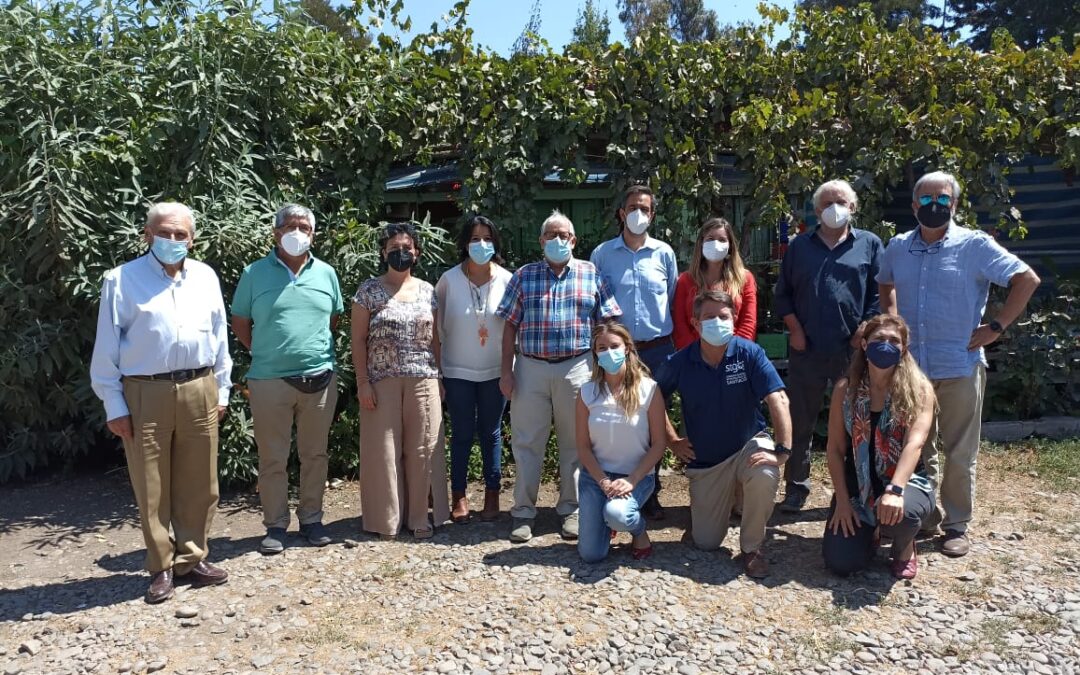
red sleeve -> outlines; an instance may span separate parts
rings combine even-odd
[[[691,324],[690,320],[693,312],[693,302],[698,290],[693,278],[685,271],[679,277],[677,282],[673,307],[673,339],[676,350],[683,349],[698,339],[698,334]]]
[[[751,341],[756,341],[757,313],[756,282],[751,272],[746,270],[744,283],[741,296],[741,305],[735,323],[735,335]]]

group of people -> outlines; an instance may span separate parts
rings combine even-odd
[[[892,540],[892,575],[908,580],[917,574],[916,535],[943,527],[943,552],[954,557],[968,553],[986,362],[982,350],[1019,317],[1040,280],[1029,267],[985,234],[953,221],[961,190],[953,176],[935,171],[915,183],[912,207],[919,226],[883,245],[874,233],[856,227],[858,197],[848,182],[828,181],[812,195],[818,226],[792,240],[780,267],[773,308],[791,334],[787,384],[756,341],[757,281],[743,263],[731,223],[715,217],[701,226],[687,270],[680,275],[672,247],[648,234],[660,205],[644,185],[627,189],[618,209],[619,235],[595,248],[589,261],[575,258],[575,225],[557,210],[540,225],[541,258],[512,272],[503,267],[500,228],[483,216],[469,217],[456,236],[458,262],[433,285],[412,274],[424,245],[411,223],[390,223],[378,235],[383,274],[360,283],[351,305],[351,341],[360,407],[359,469],[362,528],[378,537],[430,537],[446,511],[443,411],[449,416],[450,520],[469,521],[468,468],[474,441],[479,444],[485,488],[480,520],[499,518],[503,414],[509,401],[515,475],[509,539],[518,543],[532,539],[543,464],[552,428],[558,446],[560,531],[589,563],[605,558],[618,532],[628,532],[633,559],[653,553],[646,520],[663,518],[658,467],[666,448],[684,463],[689,485],[692,542],[705,551],[720,547],[733,516],[739,518],[739,558],[749,577],[767,576],[766,529],[782,477],[786,485],[781,511],[799,512],[810,493],[810,450],[825,391],[832,386],[826,455],[833,491],[822,544],[825,564],[843,575],[869,565],[880,537]],[[177,577],[198,584],[224,583],[227,573],[206,561],[208,529],[217,503],[217,433],[232,387],[225,306],[217,277],[209,267],[186,257],[196,233],[193,212],[179,203],[158,203],[149,210],[145,230],[148,253],[107,273],[104,282],[90,379],[104,405],[109,429],[122,439],[148,551],[149,603],[169,598]],[[332,542],[322,520],[328,437],[337,400],[334,336],[345,305],[336,273],[312,254],[316,220],[308,208],[290,203],[275,214],[273,249],[244,269],[232,300],[229,324],[252,358],[246,381],[259,457],[259,491],[266,530],[260,552],[282,552],[290,522],[287,465],[294,434],[300,462],[298,533],[314,546]],[[982,323],[990,282],[1011,288],[998,315]],[[682,418],[677,426],[668,418],[674,393],[680,394]]]

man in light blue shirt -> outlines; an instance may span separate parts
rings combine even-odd
[[[903,316],[911,332],[910,349],[919,365],[933,383],[940,410],[923,451],[930,479],[937,483],[937,448],[944,450],[945,464],[940,486],[941,508],[937,514],[945,533],[943,553],[956,557],[964,555],[971,549],[967,531],[974,510],[975,472],[980,437],[986,361],[983,348],[994,341],[1021,315],[1041,280],[1030,267],[983,232],[962,227],[953,220],[961,189],[954,176],[940,171],[924,175],[915,185],[912,206],[920,227],[894,237],[886,249],[878,276],[882,312]],[[996,316],[983,323],[990,283],[1011,288],[1006,301]]]
[[[103,283],[96,338],[90,369],[92,388],[105,404],[108,428],[123,440],[128,467],[139,510],[151,581],[145,600],[151,603],[164,601],[174,594],[173,574],[199,585],[214,585],[226,582],[228,573],[206,562],[209,530],[218,499],[217,459],[219,422],[228,404],[232,363],[228,351],[225,311],[218,277],[208,265],[186,258],[195,234],[194,216],[185,205],[170,202],[153,205],[148,212],[144,235],[150,252],[107,273]]]
[[[591,260],[611,289],[623,313],[620,320],[629,330],[641,359],[654,374],[674,351],[672,339],[673,324],[671,308],[678,276],[675,254],[670,245],[648,236],[648,228],[655,216],[656,204],[654,195],[647,186],[635,185],[625,191],[618,214],[620,232],[618,236],[599,245],[592,253]],[[655,490],[641,510],[649,518],[662,519],[664,515],[657,496],[661,488],[657,463]]]

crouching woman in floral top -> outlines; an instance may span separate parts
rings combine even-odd
[[[913,579],[918,569],[914,538],[934,508],[935,496],[920,455],[930,429],[937,401],[932,387],[909,352],[909,330],[902,317],[882,314],[867,322],[860,348],[855,351],[847,377],[837,382],[832,396],[827,447],[828,466],[835,493],[824,533],[823,550],[826,567],[842,576],[868,566],[874,555],[879,534],[892,538],[891,572],[896,579]]]
[[[380,255],[387,272],[362,283],[354,296],[352,315],[352,344],[360,404],[360,484],[363,530],[391,539],[404,524],[416,538],[429,538],[434,533],[428,515],[428,499],[431,486],[431,462],[442,417],[436,299],[432,285],[411,275],[422,249],[415,227],[408,223],[390,223],[379,236]]]

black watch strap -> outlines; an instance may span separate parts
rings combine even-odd
[[[993,331],[1000,334],[1004,332],[1005,328],[996,320],[991,320],[988,325]]]
[[[786,446],[777,443],[774,447],[774,454],[784,454],[791,455],[791,449]]]

